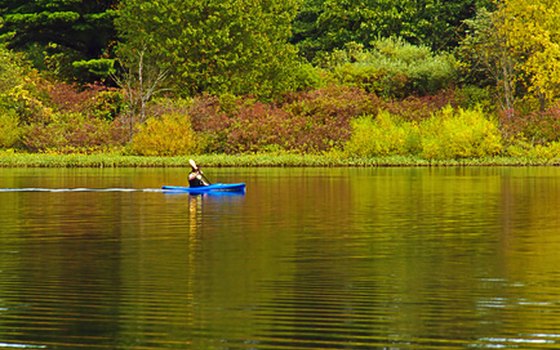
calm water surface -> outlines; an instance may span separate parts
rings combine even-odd
[[[384,168],[380,169],[207,169],[208,176],[222,182],[247,182],[245,195],[211,196],[168,195],[153,190],[164,184],[185,184],[186,169],[130,169],[110,170],[0,169],[0,188],[87,189],[111,188],[115,191],[0,192],[0,348],[83,349],[456,349],[487,348],[518,349],[560,349],[560,168]],[[146,191],[129,191],[117,189],[142,189]]]

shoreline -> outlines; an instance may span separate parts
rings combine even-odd
[[[180,168],[189,166],[188,160],[192,158],[199,164],[205,167],[438,167],[461,166],[560,166],[560,159],[544,159],[500,157],[448,160],[429,160],[408,156],[395,156],[368,158],[348,158],[337,155],[283,154],[270,153],[230,155],[218,154],[162,157],[158,156],[137,156],[114,154],[70,154],[64,155],[29,153],[0,153],[0,168],[126,168],[175,167]]]

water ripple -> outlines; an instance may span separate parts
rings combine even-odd
[[[73,192],[163,192],[162,188],[0,188],[0,192],[41,192],[58,193]]]

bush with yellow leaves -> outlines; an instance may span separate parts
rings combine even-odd
[[[196,153],[201,149],[200,140],[192,129],[190,119],[188,115],[177,113],[169,113],[161,116],[149,118],[145,123],[140,126],[138,131],[134,136],[129,146],[131,153],[146,156],[167,156],[186,155]]]

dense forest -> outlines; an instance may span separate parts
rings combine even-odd
[[[143,155],[175,155],[213,153],[233,154],[267,152],[327,153],[347,157],[371,157],[408,154],[425,159],[454,159],[496,156],[560,158],[560,2],[553,0],[260,0],[151,1],[131,0],[36,0],[32,1],[0,0],[0,148],[12,152],[83,153],[112,152]]]

